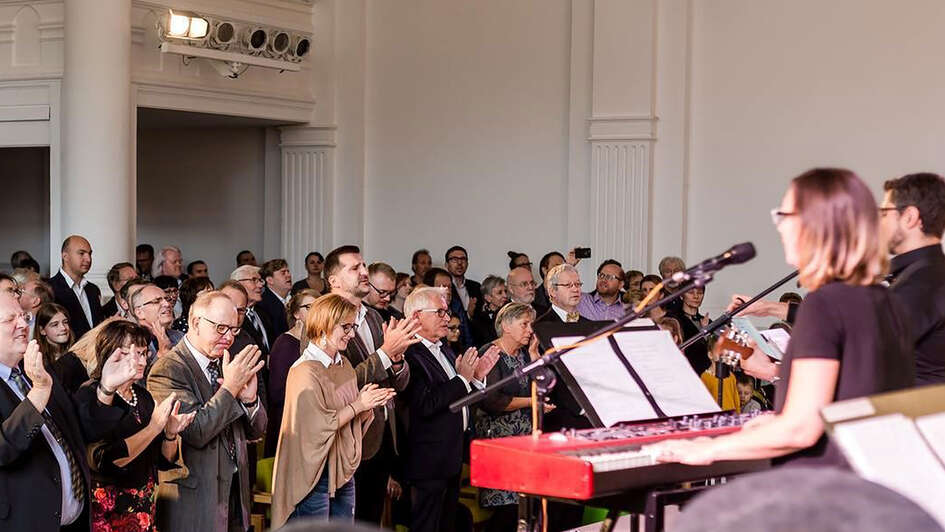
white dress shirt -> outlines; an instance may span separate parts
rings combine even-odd
[[[447,360],[441,349],[441,341],[434,343],[418,335],[417,337],[421,342],[433,355],[436,360],[447,375],[449,379],[459,377],[464,384],[468,392],[472,392],[471,384],[480,389],[484,388],[485,383],[475,380],[470,381],[456,372],[451,362]],[[468,428],[469,422],[469,412],[468,407],[463,407],[462,411],[463,417],[463,427],[464,431]]]
[[[64,450],[44,423],[41,427],[41,431],[56,459],[60,473],[60,482],[62,502],[60,525],[67,525],[76,521],[82,513],[83,507],[75,498],[72,488],[72,481],[71,470]],[[14,394],[22,400],[27,400],[21,393],[17,384],[11,380],[12,368],[0,363],[0,379],[12,390]],[[17,488],[11,485],[11,489]],[[81,457],[76,457],[77,461]]]
[[[355,322],[358,326],[357,333],[366,346],[368,353],[376,351],[382,363],[383,368],[386,370],[390,368],[393,362],[385,352],[380,347],[376,347],[370,327],[366,320],[367,306],[362,303],[355,318]],[[399,372],[404,370],[402,366]]]
[[[87,295],[84,289],[88,282],[83,276],[79,282],[75,282],[64,270],[60,269],[60,273],[64,278],[67,284],[77,297],[84,314],[90,327],[93,327],[95,324],[92,317],[92,313]]]
[[[554,312],[560,317],[561,321],[566,322],[568,322],[568,317],[567,319],[568,312],[554,305],[550,306]]]
[[[304,362],[311,361],[315,361],[319,362],[327,368],[334,364],[342,364],[342,356],[340,352],[336,353],[334,358],[330,357],[325,351],[320,348],[313,342],[310,342],[299,358],[295,361],[291,367],[293,368]]]

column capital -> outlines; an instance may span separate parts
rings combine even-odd
[[[312,125],[310,126],[287,126],[279,128],[281,137],[280,142],[280,147],[284,148],[301,147],[336,147],[336,141],[337,125]]]

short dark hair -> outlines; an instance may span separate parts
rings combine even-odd
[[[11,266],[14,269],[20,268],[24,267],[25,261],[29,259],[33,259],[31,255],[27,251],[23,250],[18,250],[13,253],[10,260]]]
[[[324,262],[324,258],[321,253],[316,251],[313,251],[308,253],[305,257],[304,262],[307,263],[308,259],[314,256],[318,257],[322,262]]]
[[[153,257],[154,255],[154,249],[152,245],[148,244],[138,244],[136,247],[136,254],[145,252],[149,253]]]
[[[442,268],[437,267],[433,267],[424,275],[423,282],[426,285],[431,287],[434,286],[436,276],[441,275],[446,276],[452,278],[451,274],[446,270]]]
[[[547,253],[541,258],[539,266],[539,273],[541,278],[544,279],[545,273],[548,267],[548,265],[552,257],[557,256],[561,257],[564,261],[564,256],[560,252],[556,251],[552,251]]]
[[[150,283],[141,277],[136,277],[124,282],[126,283],[119,288],[119,294],[121,298],[127,302],[128,301],[130,289],[136,286],[141,286],[146,285]]]
[[[516,267],[515,261],[519,259],[519,258],[523,256],[527,257],[527,254],[519,252],[513,251],[508,251],[507,254],[510,260],[509,265],[510,271]]]
[[[923,233],[930,236],[941,237],[945,231],[945,181],[940,175],[933,173],[916,173],[889,180],[884,183],[884,191],[891,192],[890,198],[897,208],[901,210],[909,206],[914,206],[918,210]]]
[[[205,261],[201,260],[198,259],[187,264],[186,271],[188,275],[193,275],[193,269],[198,265],[206,265]]]
[[[359,247],[354,245],[343,245],[329,252],[325,259],[323,275],[326,279],[341,269],[340,256],[347,254],[360,254],[361,252]]]
[[[187,317],[190,306],[194,303],[199,292],[208,289],[212,290],[214,286],[211,280],[206,277],[190,277],[181,283],[179,293],[182,309],[182,316]]]
[[[632,270],[625,272],[627,278],[638,276],[642,278],[644,275],[642,271],[636,270]]]
[[[103,365],[111,355],[119,348],[126,338],[130,336],[131,342],[137,347],[147,347],[151,338],[150,332],[144,327],[130,321],[118,319],[108,323],[99,332],[95,341],[95,347],[96,365],[90,376],[93,379],[101,379]]]
[[[254,255],[251,250],[246,250],[244,249],[237,253],[236,258],[236,263],[239,267],[240,263],[240,257],[245,254],[250,254],[254,256]]]
[[[386,276],[396,283],[397,274],[395,270],[389,265],[385,263],[381,262],[377,262],[371,264],[368,268],[369,275],[373,276],[377,274],[381,274]]]
[[[248,300],[248,293],[246,289],[242,284],[242,283],[233,279],[226,279],[217,289],[217,291],[221,291],[226,288],[231,288],[238,291],[242,293],[244,297]]]
[[[113,265],[107,273],[106,278],[110,288],[114,291],[115,289],[115,285],[120,279],[120,270],[124,268],[130,268],[136,271],[134,266],[129,262],[120,262]]]
[[[607,259],[600,264],[597,270],[597,274],[599,275],[604,267],[608,265],[614,265],[621,269],[621,273],[624,276],[619,280],[624,280],[622,279],[626,277],[623,271],[622,264],[614,259]]]
[[[285,259],[272,259],[263,263],[259,270],[260,275],[264,280],[274,274],[274,272],[284,268],[288,268],[288,265]]]
[[[746,384],[751,385],[754,389],[755,382],[754,378],[749,375],[745,373],[740,372],[736,372],[735,375],[737,384]]]
[[[648,281],[654,282],[656,284],[662,283],[664,279],[660,276],[655,274],[649,274],[644,276],[641,280],[641,285]]]
[[[41,272],[40,271],[40,265],[35,259],[31,257],[27,257],[19,262],[18,268],[32,270],[37,273]],[[15,270],[18,267],[14,267]]]
[[[421,255],[425,255],[430,256],[432,257],[427,249],[419,249],[413,253],[411,261],[411,265],[413,265],[417,264],[418,260]]]
[[[803,300],[802,296],[795,292],[785,292],[780,296],[779,301],[781,303],[791,303],[791,302],[800,304]]]
[[[161,275],[153,278],[153,284],[164,290],[171,288],[177,288],[179,287],[177,279],[171,276],[165,275]]]
[[[448,249],[444,255],[444,260],[448,260],[450,254],[456,251],[462,251],[468,260],[468,253],[466,249],[462,246],[458,245],[454,245]]]

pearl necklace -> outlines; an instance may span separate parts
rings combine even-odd
[[[133,387],[130,388],[131,394],[131,401],[120,393],[118,395],[130,406],[134,408],[137,407],[138,399]]]

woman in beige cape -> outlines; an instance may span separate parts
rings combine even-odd
[[[301,343],[307,346],[288,373],[285,406],[274,467],[272,513],[272,528],[276,529],[292,518],[312,516],[353,521],[355,496],[354,473],[360,462],[362,434],[373,419],[373,407],[387,403],[394,395],[394,390],[367,383],[359,392],[353,367],[341,354],[356,331],[355,319],[357,307],[338,295],[326,295],[313,302],[306,320],[305,337],[313,341]]]

